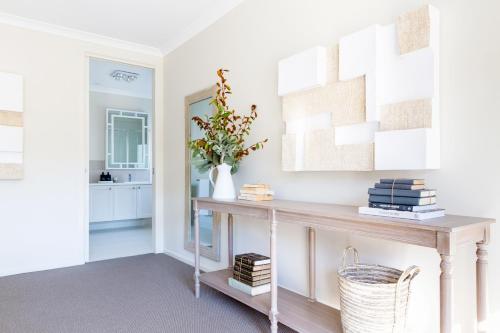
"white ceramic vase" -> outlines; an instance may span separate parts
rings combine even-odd
[[[212,198],[216,200],[226,200],[224,201],[233,200],[236,198],[236,193],[235,191],[231,173],[231,166],[225,163],[222,163],[216,167],[217,171],[217,178],[214,184],[213,177],[213,172],[216,168],[212,168],[209,173],[209,177],[210,181],[214,187]]]

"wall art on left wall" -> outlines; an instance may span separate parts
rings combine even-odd
[[[0,180],[18,180],[23,179],[24,174],[23,163],[23,129],[24,125],[23,120],[23,79],[20,75],[8,73],[0,73]]]

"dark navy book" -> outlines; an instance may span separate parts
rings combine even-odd
[[[369,202],[380,203],[394,204],[401,205],[418,206],[434,204],[436,203],[436,197],[415,198],[413,197],[392,196],[374,195],[369,195]]]
[[[382,179],[381,178],[380,183],[393,184],[398,184],[417,185],[424,185],[425,183],[426,182],[422,179],[405,179],[401,178],[403,179]]]
[[[420,190],[413,190],[393,189],[370,188],[367,193],[373,195],[392,196],[413,197],[418,198],[427,197],[431,197],[436,195],[436,191],[434,190],[426,190],[428,189]]]
[[[382,183],[377,183],[373,186],[376,188],[393,189],[391,188],[397,189],[414,190],[425,189],[425,185],[420,185],[402,184]]]
[[[368,204],[370,208],[374,208],[390,210],[406,211],[413,212],[418,212],[436,209],[438,208],[436,204],[418,206],[404,205],[391,204],[381,203],[374,203],[372,202]]]

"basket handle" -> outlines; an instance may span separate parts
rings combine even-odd
[[[354,265],[358,265],[359,263],[359,257],[358,252],[354,247],[350,246],[349,246],[344,249],[342,261],[342,266],[341,264],[342,269],[345,269],[346,265],[346,259],[349,252],[351,252],[353,253],[354,261]]]
[[[397,320],[399,318],[398,313],[398,309],[397,302],[399,302],[401,289],[401,284],[408,279],[411,281],[415,276],[419,274],[420,270],[421,269],[417,266],[410,266],[402,273],[397,282],[396,288],[395,303],[394,323],[393,327],[393,331],[398,328],[398,324],[399,324]]]
[[[398,280],[397,284],[398,290],[401,283],[402,283],[409,278],[411,280],[417,275],[419,274],[420,270],[421,269],[417,266],[410,266],[405,270]]]

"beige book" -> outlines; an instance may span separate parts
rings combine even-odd
[[[252,188],[257,188],[270,189],[270,185],[266,184],[245,184],[241,187],[243,188],[247,188],[245,189]]]
[[[246,194],[266,195],[274,195],[274,191],[268,189],[258,188],[242,188],[239,193],[243,195]]]
[[[269,201],[273,200],[273,196],[271,195],[254,195],[246,194],[244,195],[240,195],[239,194],[238,199],[242,200],[253,201]]]

